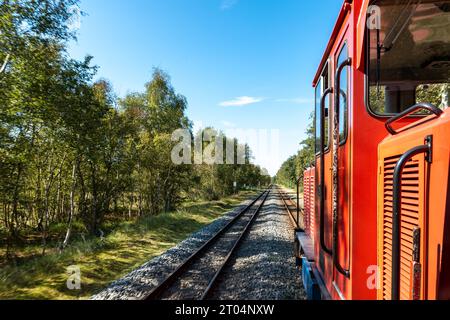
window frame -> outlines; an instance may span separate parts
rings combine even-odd
[[[346,66],[347,70],[347,114],[344,113],[343,118],[346,124],[344,131],[344,137],[341,142],[341,133],[339,127],[339,139],[340,141],[338,145],[343,146],[347,143],[349,134],[349,127],[350,123],[349,114],[351,106],[350,103],[351,99],[351,70],[352,70],[351,66]],[[343,43],[342,42],[339,50],[335,60],[335,74],[340,65],[339,60],[344,49],[348,50],[347,51],[347,60],[350,56],[349,42],[346,38]],[[339,95],[340,100],[340,93],[334,93]],[[340,111],[342,110],[342,106],[340,106]],[[340,120],[340,114],[339,117]]]
[[[315,110],[314,114],[315,120],[314,120],[316,128],[315,129],[315,156],[317,157],[321,155],[320,150],[317,150],[317,142],[320,137],[317,133],[318,133],[317,126],[317,108],[320,107],[320,101],[317,101],[317,88],[320,83],[322,87],[321,90],[320,100],[322,98],[323,92],[327,89],[324,89],[324,75],[328,72],[328,82],[326,88],[330,88],[332,84],[331,79],[331,70],[332,72],[331,63],[331,58],[329,58],[326,63],[321,72],[319,80],[315,87]],[[327,120],[328,118],[328,138],[324,147],[324,154],[328,154],[330,151],[331,124],[330,113],[330,107],[332,106],[333,102],[331,98],[329,98],[328,115]],[[332,97],[332,94],[328,95]],[[320,131],[320,126],[319,129]]]
[[[383,120],[383,121],[396,116],[401,113],[378,113],[373,110],[370,104],[370,50],[370,31],[366,26],[364,29],[364,39],[365,43],[364,48],[364,60],[363,60],[365,64],[364,69],[364,103],[366,110],[370,116],[376,119]],[[405,119],[409,118],[416,119],[422,119],[430,115],[428,114],[411,114],[407,116],[406,115]],[[368,6],[373,5],[380,0],[370,0]]]

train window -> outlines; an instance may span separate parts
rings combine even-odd
[[[341,73],[340,86],[340,108],[339,112],[340,112],[339,118],[340,130],[340,142],[343,143],[346,141],[348,129],[348,109],[349,111],[348,98],[349,94],[348,93],[349,71],[348,73],[349,68],[344,68]],[[338,68],[344,61],[348,59],[348,47],[346,42],[341,50],[338,58],[338,62],[336,68]]]
[[[432,103],[439,107],[444,108],[448,107],[450,92],[450,0],[410,0],[406,1],[390,0],[377,0],[372,3],[378,9],[371,13],[379,16],[375,26],[368,23],[368,47],[368,103],[371,111],[379,115],[386,115],[399,113],[416,103],[423,102]]]
[[[321,105],[321,100],[323,93],[328,89],[330,85],[330,81],[328,68],[328,64],[327,64],[322,75],[319,80],[316,86],[315,91],[315,131],[316,142],[315,144],[316,154],[320,154],[321,144],[320,146],[321,134],[321,123],[320,119]],[[329,149],[329,111],[330,99],[327,99],[325,105],[325,129],[324,127],[325,136],[324,138],[325,144],[324,148],[327,152]]]
[[[322,94],[322,81],[320,78],[320,80],[317,84],[315,90],[315,138],[316,136],[315,146],[316,154],[319,154],[320,152],[321,147],[320,143],[321,133],[321,118],[320,102]]]

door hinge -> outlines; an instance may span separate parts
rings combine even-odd
[[[426,161],[431,164],[433,161],[433,137],[434,136],[430,135],[425,138],[425,144],[429,147],[429,151],[426,153],[425,158],[426,156]]]
[[[421,294],[422,269],[420,261],[420,257],[421,235],[421,229],[417,227],[413,232],[413,252],[412,273],[411,271],[412,279],[411,277],[412,300],[420,300]]]

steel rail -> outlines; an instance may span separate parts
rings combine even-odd
[[[251,219],[248,223],[236,242],[233,247],[228,254],[225,260],[210,282],[207,288],[202,295],[201,300],[206,300],[211,294],[217,286],[219,277],[223,272],[230,262],[235,253],[242,243],[244,238],[248,233],[256,218],[261,210],[267,199],[271,191],[269,190],[256,210]]]
[[[158,300],[163,294],[167,290],[174,284],[179,277],[187,271],[192,264],[206,252],[211,247],[238,221],[248,212],[253,208],[256,203],[266,195],[265,200],[273,187],[271,185],[267,190],[262,193],[248,205],[244,208],[229,222],[210,239],[205,243],[198,249],[188,258],[174,271],[168,276],[156,287],[147,294],[142,300],[148,301],[153,300]]]
[[[278,192],[283,202],[284,206],[286,210],[289,214],[289,217],[294,228],[300,228],[300,221],[298,221],[296,220],[294,215],[290,209],[283,195],[283,193],[280,188],[278,188]],[[297,205],[297,206],[304,215],[304,213],[303,209],[298,206],[300,205]]]

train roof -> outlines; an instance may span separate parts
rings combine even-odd
[[[341,26],[346,16],[348,8],[348,5],[353,3],[353,0],[344,0],[344,2],[342,6],[338,17],[329,41],[321,61],[313,81],[313,87],[315,87],[321,74],[324,67],[329,56],[331,50],[336,40],[338,35],[341,28]]]

